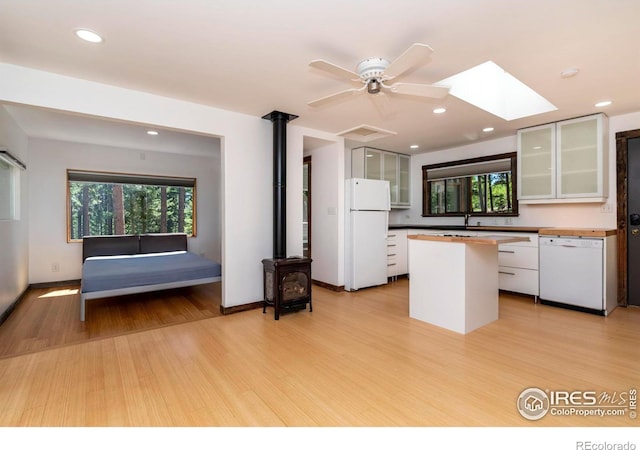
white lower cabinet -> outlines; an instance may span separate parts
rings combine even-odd
[[[530,242],[520,242],[500,245],[498,249],[499,277],[499,288],[503,290],[532,295],[537,298],[539,294],[539,286],[538,269],[539,265],[538,256],[538,235],[534,233],[516,234],[530,238]]]
[[[387,242],[387,257],[388,277],[395,277],[407,274],[408,270],[407,239],[407,229],[391,229],[388,231]]]
[[[475,236],[505,234],[511,236],[521,236],[530,238],[528,242],[521,242],[499,245],[498,250],[499,278],[499,288],[502,290],[535,296],[536,300],[539,295],[539,284],[538,269],[539,265],[538,238],[538,233],[509,233],[492,232],[454,231],[442,229],[390,229],[388,235],[388,277],[394,277],[400,275],[408,274],[408,266],[407,235],[414,234],[453,234],[461,236]]]

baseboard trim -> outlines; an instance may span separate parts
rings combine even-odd
[[[255,309],[262,308],[263,304],[263,301],[258,301],[258,302],[228,307],[220,306],[220,312],[224,315],[226,315],[244,311]]]
[[[6,320],[11,314],[22,300],[31,287],[27,286],[23,291],[9,307],[1,314],[0,315],[0,325],[6,321]]]
[[[338,286],[323,282],[316,280],[312,280],[312,283],[320,287],[328,289],[337,292],[341,292],[345,290],[344,285],[340,286]]]
[[[38,283],[34,283],[29,285],[29,287],[34,289],[43,288],[51,288],[67,286],[74,285],[80,285],[82,280],[78,279],[76,280],[67,280],[50,282]]]

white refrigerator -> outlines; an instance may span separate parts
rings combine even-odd
[[[390,187],[388,181],[353,178],[346,180],[345,188],[346,220],[346,261],[345,290],[352,291],[367,287],[387,284],[387,250],[388,216],[390,208]]]

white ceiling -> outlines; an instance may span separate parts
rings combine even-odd
[[[515,134],[516,129],[602,111],[610,116],[640,110],[640,41],[637,23],[640,12],[640,0],[537,0],[528,2],[509,0],[95,0],[0,0],[0,61],[196,102],[260,117],[275,109],[300,116],[294,124],[334,133],[366,124],[398,133],[367,144],[379,148],[408,153],[410,144],[420,144],[419,153]],[[430,63],[407,74],[400,81],[431,84],[491,59],[559,108],[555,111],[509,122],[448,95],[444,100],[430,100],[390,95],[382,111],[368,94],[318,108],[308,107],[308,102],[352,86],[308,66],[310,60],[323,59],[353,71],[364,58],[381,57],[392,61],[414,42],[429,44],[434,50]],[[74,37],[73,30],[80,27],[94,29],[106,39],[99,45],[85,43]],[[564,79],[559,74],[570,67],[581,70],[577,76]],[[593,104],[607,98],[614,103],[601,111]],[[438,105],[448,108],[442,116],[431,113]],[[490,125],[496,130],[485,135],[481,130]],[[36,125],[22,124],[36,134]]]
[[[144,151],[154,151],[202,156],[219,156],[220,146],[220,139],[206,135],[201,135],[147,126],[67,113],[22,105],[3,105],[7,111],[27,136],[39,138],[107,146]],[[149,135],[146,131],[156,131],[159,135]]]

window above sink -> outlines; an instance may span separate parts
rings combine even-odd
[[[518,207],[516,191],[517,181],[517,156],[516,152],[422,166],[423,192],[423,209],[422,216],[428,217],[439,216],[462,216],[466,215],[483,216],[518,216]]]

